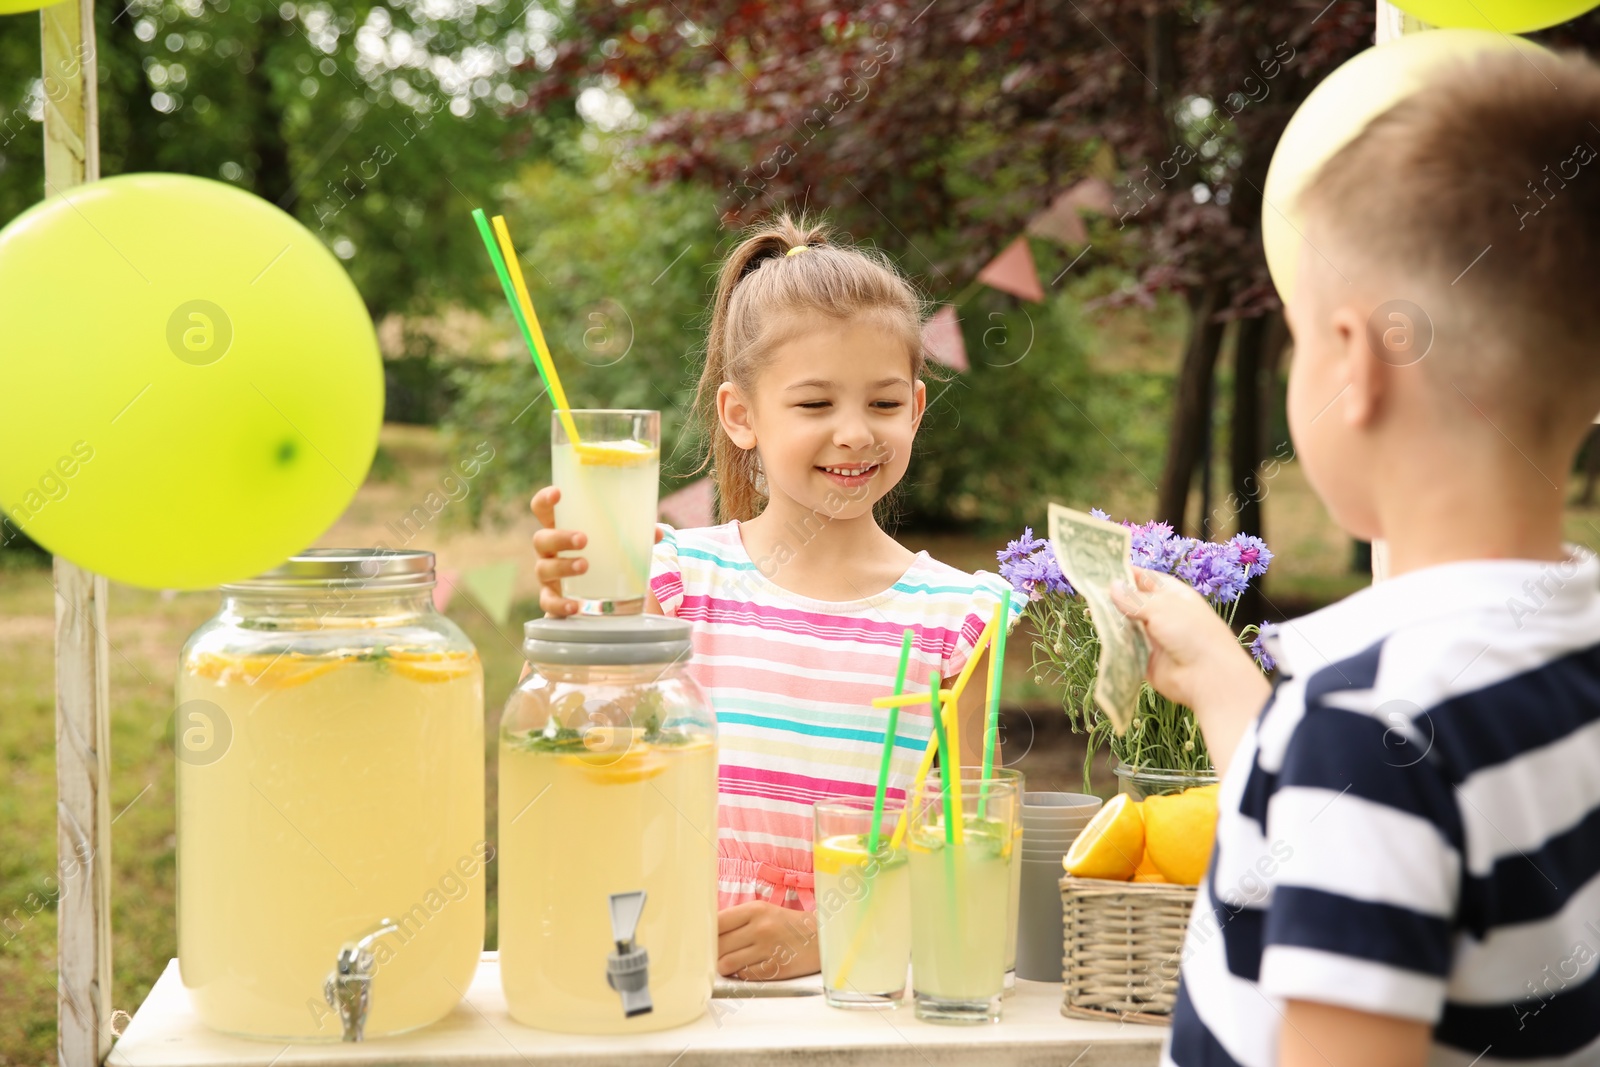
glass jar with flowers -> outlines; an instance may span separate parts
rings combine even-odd
[[[1139,799],[1147,795],[1172,793],[1216,781],[1213,764],[1192,711],[1163,697],[1146,683],[1142,687],[1137,712],[1126,734],[1118,737],[1093,698],[1100,647],[1085,601],[1067,583],[1047,539],[1037,538],[1027,528],[998,555],[1000,574],[1029,599],[1025,614],[1034,631],[1032,670],[1036,683],[1060,685],[1064,710],[1074,731],[1088,736],[1083,780],[1088,791],[1093,759],[1102,746],[1110,750],[1121,789]],[[1241,594],[1266,571],[1274,555],[1259,537],[1242,534],[1218,543],[1180,536],[1166,522],[1124,523],[1132,534],[1131,564],[1177,577],[1205,597],[1232,628]],[[1236,632],[1264,672],[1275,667],[1262,642],[1263,623],[1247,625]],[[1110,519],[1102,510],[1093,509],[1094,517]]]

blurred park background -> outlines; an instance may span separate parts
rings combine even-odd
[[[1171,522],[1190,534],[1261,533],[1278,557],[1240,621],[1300,614],[1369,582],[1365,551],[1333,526],[1298,472],[1282,413],[1289,338],[1261,256],[1261,187],[1279,132],[1309,89],[1373,38],[1372,0],[1209,3],[1202,0],[919,0],[836,8],[807,1],[412,0],[388,6],[357,0],[110,0],[98,8],[102,172],[178,171],[232,183],[275,203],[321,236],[355,278],[380,336],[386,366],[387,423],[372,471],[348,511],[318,544],[427,547],[453,572],[514,562],[513,606],[503,622],[465,593],[447,608],[484,653],[490,723],[518,673],[520,620],[535,614],[526,498],[548,479],[548,407],[468,215],[475,206],[506,214],[574,406],[658,407],[663,413],[663,495],[700,478],[700,440],[687,418],[716,263],[742,226],[779,207],[820,213],[848,239],[886,249],[929,297],[957,313],[968,366],[940,366],[912,468],[895,509],[899,537],[959,567],[993,569],[995,549],[1043,519],[1046,500]],[[53,595],[47,557],[7,522],[0,558],[0,1066],[55,1062]],[[215,593],[159,593],[114,587],[111,602],[114,1007],[133,1011],[174,951],[172,682],[182,640],[218,606]],[[0,17],[0,225],[42,193],[39,17],[32,14]],[[1007,738],[1028,774],[1066,789],[1081,781],[1081,751],[1065,736],[1056,695],[1035,684],[1016,643],[1007,685]],[[1593,446],[1574,473],[1570,538],[1600,547]],[[1021,238],[1039,291],[1021,296],[976,278]],[[1600,13],[1534,36],[1548,44],[1600,51]],[[464,487],[443,479],[487,441],[494,455]]]

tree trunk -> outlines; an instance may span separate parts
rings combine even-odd
[[[1284,334],[1282,312],[1274,311],[1262,316],[1241,321],[1236,336],[1233,392],[1232,431],[1230,435],[1230,509],[1236,517],[1235,529],[1240,533],[1262,536],[1262,502],[1269,490],[1260,482],[1260,465],[1266,451],[1266,406],[1263,399],[1267,367],[1276,368],[1276,351],[1269,356],[1269,349],[1281,349]],[[1262,618],[1264,599],[1259,588],[1253,584],[1243,595],[1238,610],[1240,617],[1252,622]]]
[[[294,194],[282,108],[275,97],[271,78],[266,67],[271,48],[269,23],[276,20],[263,19],[260,35],[251,51],[250,64],[244,79],[250,98],[247,107],[251,113],[252,149],[255,158],[254,191],[262,198],[292,212],[291,202]]]
[[[1157,515],[1181,534],[1185,528],[1187,499],[1194,472],[1200,461],[1209,426],[1214,368],[1225,325],[1214,320],[1217,310],[1226,305],[1229,295],[1222,283],[1211,283],[1198,290],[1191,290],[1188,297],[1191,315],[1189,338],[1180,375],[1167,457],[1160,486]]]

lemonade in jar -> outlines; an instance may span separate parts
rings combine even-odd
[[[354,1040],[419,1028],[449,1013],[466,989],[483,946],[485,862],[482,668],[469,639],[432,607],[432,553],[314,549],[257,578],[223,587],[223,610],[194,633],[181,653],[176,713],[178,949],[181,975],[199,1017],[215,1030],[251,1037],[291,1040]]]
[[[704,1013],[711,993],[716,947],[716,752],[714,719],[701,691],[684,670],[690,647],[688,623],[653,615],[546,618],[527,623],[524,651],[533,669],[507,701],[499,741],[499,955],[503,988],[511,1017],[530,1026],[569,1033],[614,1034],[656,1030],[689,1023]]]

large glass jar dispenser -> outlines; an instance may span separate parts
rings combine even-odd
[[[178,948],[182,979],[202,1020],[214,1029],[251,1037],[290,1040],[356,1040],[419,1028],[449,1013],[467,989],[483,946],[485,873],[482,665],[468,637],[434,608],[432,553],[329,549],[308,551],[260,577],[222,587],[222,610],[193,634],[181,653],[176,714]]]

